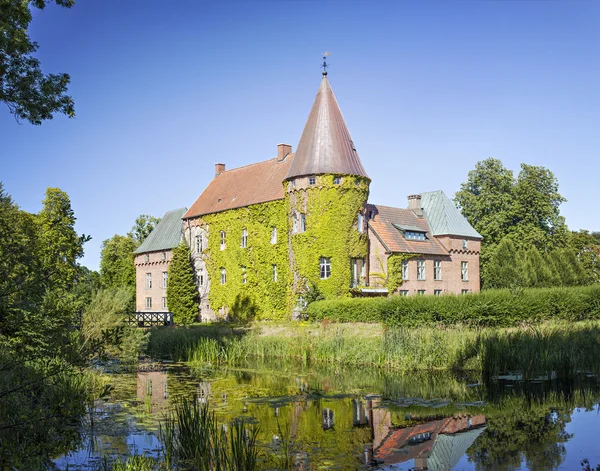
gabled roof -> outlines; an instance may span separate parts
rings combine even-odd
[[[429,227],[425,218],[418,218],[412,210],[385,206],[368,204],[367,207],[367,214],[373,214],[373,218],[368,221],[370,227],[385,246],[387,250],[393,253],[407,253],[437,255],[448,255],[449,253],[441,243],[431,235]],[[410,230],[426,233],[426,241],[405,239],[402,230],[398,229],[395,225]]]
[[[445,195],[443,191],[439,190],[437,191],[421,193],[421,205],[426,219],[434,236],[443,235],[453,235],[481,239],[482,237],[470,224],[464,217],[449,198]]]
[[[133,252],[137,254],[148,252],[167,250],[174,248],[180,244],[182,236],[182,217],[187,210],[187,207],[174,210],[168,211],[140,246]]]
[[[333,92],[325,74],[322,81],[297,148],[294,160],[286,178],[292,178],[302,176],[320,174],[342,174],[368,177],[359,157]]]
[[[295,158],[292,153],[282,160],[277,158],[226,171],[215,177],[186,213],[183,218],[197,217],[202,215],[220,212],[227,210],[280,199],[284,198],[284,191],[283,182],[292,162]]]

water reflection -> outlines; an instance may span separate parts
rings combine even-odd
[[[157,456],[160,445],[157,439],[158,423],[178,397],[195,398],[199,403],[208,402],[225,427],[238,417],[259,424],[265,469],[315,470],[320,469],[374,469],[485,470],[526,468],[532,470],[576,467],[582,458],[595,458],[593,445],[581,445],[583,435],[570,432],[574,407],[594,410],[599,398],[597,378],[585,378],[565,384],[552,381],[525,385],[517,379],[505,378],[486,383],[472,377],[445,373],[401,376],[380,370],[360,370],[318,369],[295,366],[254,364],[247,367],[218,371],[191,371],[180,365],[173,365],[162,371],[142,372],[132,375],[115,375],[115,391],[110,401],[98,405],[98,427],[87,431],[87,446],[77,451],[78,461],[65,457],[58,461],[59,468],[84,469],[84,463],[102,457],[104,453],[123,455],[134,452]],[[600,429],[600,419],[597,414],[591,424]],[[571,443],[578,446],[576,454],[567,450]]]

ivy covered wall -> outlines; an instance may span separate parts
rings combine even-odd
[[[369,180],[363,177],[332,175],[320,175],[316,177],[316,184],[311,186],[306,184],[307,178],[297,179],[296,184],[286,182],[286,199],[289,210],[290,228],[294,214],[304,214],[306,223],[304,232],[290,232],[291,262],[294,278],[292,285],[292,297],[295,298],[306,290],[308,285],[313,285],[327,298],[349,295],[351,288],[351,258],[366,258],[368,254],[368,238],[365,230],[359,233],[357,226],[358,213],[362,211],[368,197],[369,189]],[[331,263],[331,276],[327,279],[320,279],[320,257],[329,258]],[[340,178],[340,183],[333,183],[336,177]]]
[[[286,201],[284,199],[202,216],[209,229],[208,246],[205,252],[206,267],[210,280],[210,290],[208,296],[211,308],[216,312],[221,308],[226,308],[229,313],[242,318],[252,312],[260,319],[287,319],[290,293],[290,278],[288,247],[288,226]],[[277,240],[275,244],[271,243],[272,227],[277,227]],[[247,232],[246,248],[242,247],[242,233],[245,228]],[[225,248],[221,250],[221,231],[225,232]],[[221,268],[225,268],[226,282],[221,284]],[[277,281],[273,281],[273,265],[277,266]]]

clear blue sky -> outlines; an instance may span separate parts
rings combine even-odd
[[[0,104],[0,180],[23,210],[39,211],[46,187],[57,186],[69,193],[78,221],[76,230],[94,237],[86,246],[85,266],[98,269],[101,242],[115,234],[126,234],[139,214],[163,215],[167,210],[191,205],[212,178],[217,160],[231,168],[274,157],[278,142],[290,143],[296,148],[321,78],[319,67],[323,50],[331,51],[329,77],[364,166],[372,180],[370,202],[405,207],[408,194],[439,189],[452,196],[478,161],[494,156],[517,173],[521,162],[549,167],[559,179],[561,193],[569,200],[561,207],[570,229],[600,230],[600,16],[600,2],[592,0],[432,1],[195,1],[79,0],[71,10],[52,6],[34,16],[30,35],[41,44],[38,54],[45,72],[69,72],[77,116],[74,120],[59,116],[41,126],[17,124],[7,108]]]

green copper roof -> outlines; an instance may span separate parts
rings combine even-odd
[[[134,253],[141,253],[165,250],[171,249],[179,245],[183,234],[182,229],[182,218],[188,208],[180,208],[166,213],[154,229]]]
[[[421,193],[421,206],[433,236],[444,235],[454,235],[473,238],[482,239],[482,237],[470,224],[464,217],[449,198],[445,195],[443,191],[439,190],[437,191]]]

